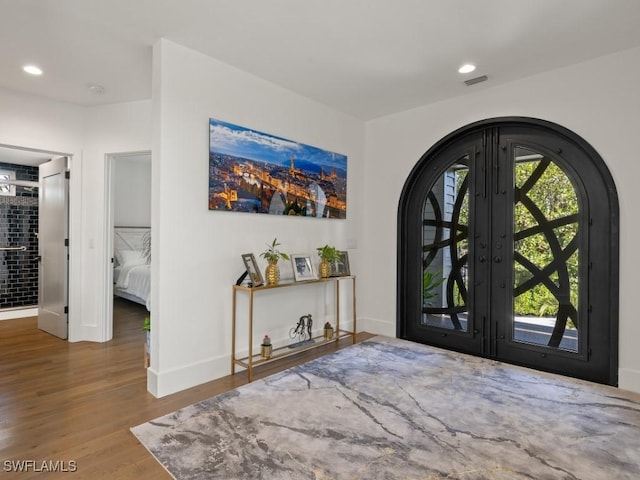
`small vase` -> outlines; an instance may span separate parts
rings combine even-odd
[[[320,278],[327,278],[330,276],[330,272],[331,270],[329,262],[325,260],[322,260],[319,265],[319,268]]]
[[[266,283],[269,286],[277,285],[279,281],[280,275],[279,268],[277,264],[277,260],[269,260],[265,271]]]
[[[324,328],[324,339],[327,340],[331,340],[333,337],[333,332],[334,332],[333,328]]]

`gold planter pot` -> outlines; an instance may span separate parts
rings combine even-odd
[[[329,262],[322,260],[319,265],[319,269],[320,277],[323,278],[328,278],[330,275],[330,270],[331,270]]]
[[[330,340],[332,339],[334,335],[334,331],[333,328],[325,328],[324,331],[324,339],[326,340]]]
[[[277,260],[270,260],[266,268],[265,272],[266,284],[272,286],[278,284],[280,276],[279,268],[277,264]]]
[[[264,359],[268,359],[271,357],[272,353],[272,345],[263,345],[265,344],[261,345],[261,357]]]

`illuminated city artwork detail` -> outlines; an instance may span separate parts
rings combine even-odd
[[[346,218],[347,202],[347,156],[210,118],[209,123],[209,210],[304,216],[318,218]]]

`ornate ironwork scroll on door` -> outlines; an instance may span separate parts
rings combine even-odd
[[[467,154],[449,167],[438,179],[430,190],[424,203],[423,211],[422,308],[422,325],[468,331],[468,321],[467,293],[468,289],[467,268],[468,264],[469,178],[469,158]]]
[[[559,348],[577,352],[579,320],[577,311],[579,278],[579,205],[578,196],[571,180],[557,164],[540,153],[520,147],[515,147],[514,156],[515,160],[514,257],[514,324],[513,337],[515,341]]]

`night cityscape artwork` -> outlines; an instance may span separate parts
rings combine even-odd
[[[210,118],[209,123],[209,210],[304,216],[318,218],[346,218],[347,202],[347,156]]]

